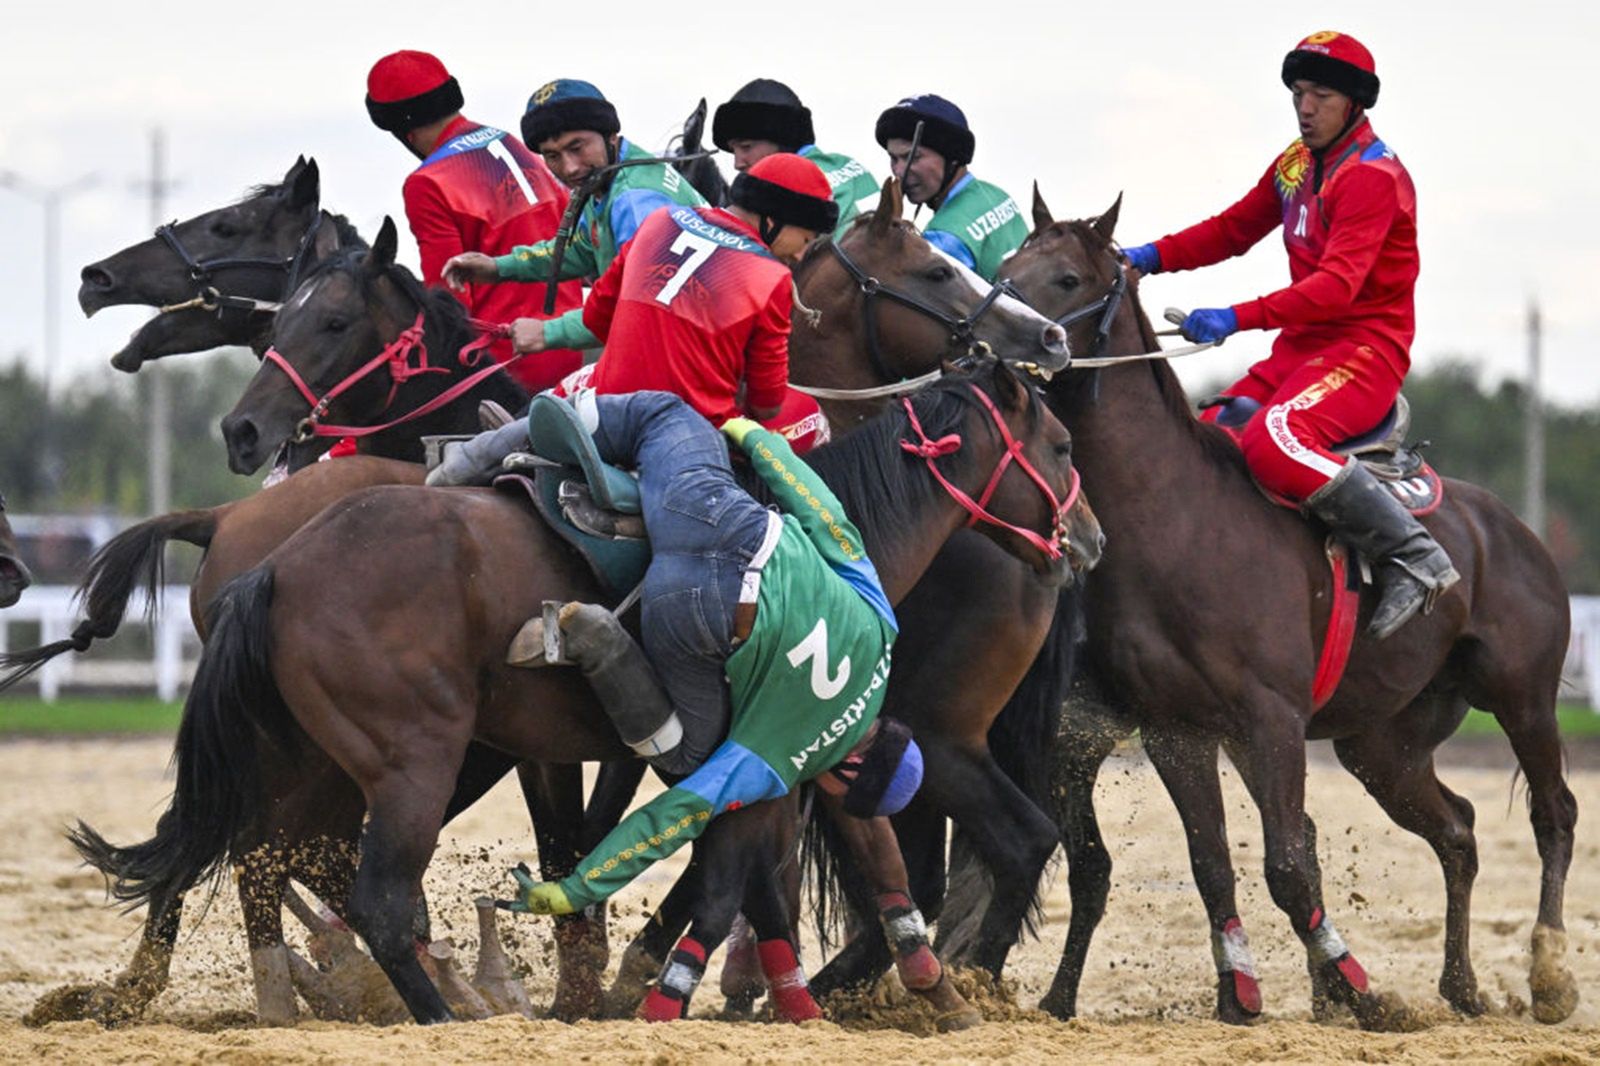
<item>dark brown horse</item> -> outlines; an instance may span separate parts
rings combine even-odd
[[[1453,1008],[1468,1014],[1484,1009],[1468,952],[1470,892],[1477,868],[1472,805],[1437,780],[1432,753],[1474,705],[1492,713],[1508,736],[1529,787],[1530,815],[1543,870],[1531,978],[1535,1017],[1552,1022],[1571,1015],[1578,989],[1564,964],[1563,887],[1572,852],[1576,802],[1566,786],[1554,708],[1568,628],[1567,594],[1544,547],[1504,504],[1477,486],[1449,480],[1443,506],[1425,520],[1464,576],[1460,586],[1386,642],[1358,636],[1345,677],[1327,705],[1313,712],[1310,686],[1333,592],[1320,534],[1296,513],[1270,504],[1254,486],[1235,446],[1220,430],[1198,422],[1167,363],[1154,360],[1065,375],[1050,387],[1050,404],[1075,435],[1086,488],[1093,493],[1112,544],[1086,592],[1089,673],[1100,712],[1069,714],[1058,787],[1065,797],[1062,826],[1071,865],[1072,923],[1062,964],[1043,1006],[1070,1016],[1090,936],[1103,908],[1111,869],[1091,802],[1095,774],[1118,734],[1138,727],[1148,756],[1177,805],[1188,835],[1194,877],[1210,918],[1219,964],[1218,1014],[1233,1022],[1255,1015],[1248,955],[1239,925],[1216,763],[1219,746],[1228,752],[1262,813],[1268,889],[1306,946],[1316,992],[1353,1008],[1364,1026],[1392,1021],[1341,943],[1329,937],[1312,830],[1304,812],[1305,740],[1331,738],[1339,758],[1398,824],[1427,840],[1441,860],[1447,892],[1445,963],[1438,989]],[[1036,193],[1033,232],[1006,271],[1035,306],[1059,318],[1091,307],[1075,337],[1087,343],[1122,270],[1111,242],[1118,206],[1093,221],[1056,223]],[[1132,291],[1111,318],[1109,353],[1152,352],[1159,347]]]
[[[368,812],[350,910],[352,921],[419,1021],[446,1020],[450,1012],[414,957],[410,935],[412,907],[468,743],[476,739],[526,759],[561,762],[619,758],[624,752],[575,672],[514,670],[503,663],[505,647],[543,599],[597,599],[592,577],[525,508],[493,492],[384,487],[359,492],[325,512],[221,593],[179,736],[177,791],[154,840],[123,852],[138,857],[119,893],[149,900],[155,913],[234,855],[241,828],[257,815],[258,736],[240,724],[242,713],[270,738],[293,737],[296,723],[361,786]],[[814,465],[859,520],[890,599],[900,600],[967,514],[897,442],[906,428],[905,414],[893,414],[813,455]],[[911,400],[931,437],[958,432],[965,443],[944,475],[968,494],[982,490],[1006,450],[987,413],[970,394],[982,388],[1058,498],[1066,498],[1071,477],[1068,437],[1003,363],[991,368],[949,378]],[[1016,471],[999,479],[989,510],[1013,524],[1043,533],[1058,519],[1039,489]],[[694,934],[703,944],[720,942],[738,899],[697,912]],[[1002,530],[992,534],[1041,571],[1055,567],[1035,547]],[[1097,540],[1090,514],[1077,509],[1073,539]],[[391,559],[429,559],[397,579]],[[740,821],[731,817],[707,844],[731,835]],[[381,542],[382,554],[360,550]]]
[[[5,498],[0,494],[0,608],[12,607],[19,599],[22,593],[32,582],[32,576],[20,556],[15,537],[5,513]]]
[[[344,217],[320,210],[320,174],[315,161],[299,158],[280,183],[258,186],[239,202],[158,228],[156,236],[82,268],[79,305],[88,317],[109,306],[136,305],[160,308],[162,313],[147,321],[112,359],[113,367],[133,373],[146,361],[228,345],[248,345],[260,354],[269,344],[274,309],[319,262],[338,249],[366,246]]]

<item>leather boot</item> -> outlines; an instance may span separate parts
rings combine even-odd
[[[428,472],[425,483],[430,487],[476,485],[487,485],[501,472],[503,459],[512,453],[529,449],[526,425],[521,419],[497,428],[480,433],[468,440],[446,444],[440,463]]]
[[[1460,580],[1446,552],[1419,521],[1397,501],[1359,461],[1350,459],[1335,478],[1307,499],[1304,506],[1373,563],[1380,577],[1380,600],[1367,629],[1369,634],[1381,641],[1396,631],[1434,597]]]

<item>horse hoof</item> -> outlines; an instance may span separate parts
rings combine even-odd
[[[1452,1011],[1464,1017],[1479,1017],[1494,1011],[1493,1003],[1479,990],[1476,980],[1472,979],[1450,982],[1440,979],[1439,992]]]
[[[54,1022],[73,1021],[93,1021],[110,1028],[136,1020],[140,1017],[146,1004],[142,1002],[132,1002],[107,984],[65,985],[41,996],[22,1020],[27,1027],[40,1027]]]
[[[1075,999],[1067,994],[1058,993],[1052,990],[1043,997],[1038,1006],[1039,1010],[1059,1020],[1067,1021],[1076,1017]]]
[[[747,990],[726,994],[723,1012],[723,1016],[731,1020],[749,1019],[753,1015],[755,1003],[758,997],[757,993]]]
[[[1413,1032],[1424,1028],[1422,1021],[1396,992],[1363,994],[1351,1007],[1361,1028],[1368,1031],[1394,1033]]]
[[[663,964],[643,950],[637,950],[631,944],[624,954],[616,979],[605,995],[603,1014],[606,1019],[624,1019],[633,1017]]]
[[[1236,971],[1219,974],[1218,978],[1216,1015],[1219,1021],[1232,1025],[1253,1025],[1261,1019],[1262,999],[1258,983],[1253,976]]]
[[[1565,1020],[1573,1014],[1580,998],[1577,984],[1570,971],[1565,967],[1566,937],[1564,931],[1543,925],[1536,925],[1532,937],[1533,961],[1529,981],[1533,1000],[1532,1013],[1540,1023],[1554,1024]]]

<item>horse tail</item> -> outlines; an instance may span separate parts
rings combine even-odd
[[[1075,588],[1061,592],[1051,627],[1038,655],[990,728],[987,745],[997,765],[1030,801],[1047,813],[1055,810],[1050,796],[1052,758],[1061,724],[1062,711],[1073,677],[1082,618],[1082,596]],[[958,827],[952,835],[946,900],[943,912],[952,920],[940,922],[937,948],[943,957],[959,958],[972,944],[994,888],[990,873],[978,857],[966,832]],[[1042,883],[1034,886],[1025,920],[1027,934],[1035,936],[1043,915]]]
[[[851,864],[846,843],[831,817],[812,802],[806,802],[809,816],[803,829],[800,853],[802,882],[810,899],[813,923],[823,956],[831,954],[835,943],[843,944],[844,916],[847,909],[860,910],[850,904],[846,883],[860,877]],[[871,914],[857,914],[871,922]]]
[[[86,863],[110,877],[113,897],[133,905],[148,903],[152,914],[162,915],[194,884],[217,878],[232,857],[239,832],[256,816],[259,804],[258,731],[284,736],[288,715],[270,671],[271,639],[270,611],[274,580],[272,568],[264,565],[237,576],[221,590],[209,614],[209,636],[190,690],[175,745],[176,780],[173,795],[150,840],[124,847],[114,846],[83,822],[67,835]]]
[[[34,648],[0,655],[0,692],[36,673],[47,662],[68,651],[85,652],[96,639],[107,639],[117,632],[132,594],[141,587],[147,594],[147,620],[154,617],[164,576],[165,547],[169,541],[178,540],[206,548],[217,528],[217,511],[206,509],[169,513],[128,528],[105,544],[91,560],[76,595],[84,604],[86,616],[74,629],[71,637]]]

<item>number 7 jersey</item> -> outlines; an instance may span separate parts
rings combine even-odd
[[[601,394],[660,389],[677,394],[715,425],[742,414],[737,399],[742,381],[748,408],[777,408],[785,398],[793,289],[789,268],[771,255],[754,230],[725,210],[707,207],[671,207],[652,213],[594,286],[584,307],[584,324],[606,343],[604,353],[595,367],[591,383]]]

